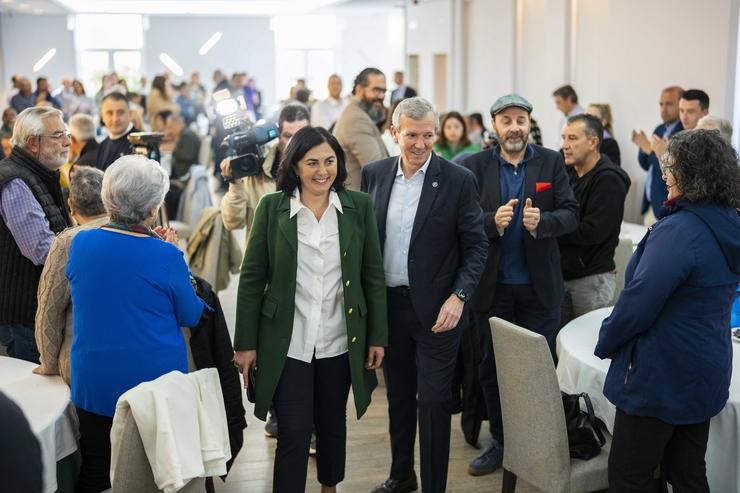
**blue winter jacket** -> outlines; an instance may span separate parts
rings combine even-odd
[[[732,368],[732,345],[729,327],[730,313],[740,275],[740,216],[735,209],[691,202],[682,199],[664,209],[662,219],[649,229],[630,260],[625,273],[625,286],[610,316],[602,324],[594,355],[612,360],[604,387],[604,394],[615,406],[630,415],[655,417],[672,424],[691,424],[705,421],[718,413],[727,402]]]

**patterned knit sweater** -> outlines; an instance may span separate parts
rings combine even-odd
[[[66,229],[56,237],[52,244],[40,278],[38,290],[38,305],[35,321],[35,336],[40,355],[41,366],[37,373],[52,375],[59,374],[69,386],[70,380],[70,364],[69,357],[73,334],[71,297],[69,283],[66,277],[66,269],[71,243],[76,234],[82,230],[99,228],[108,222],[108,217],[103,217],[80,226]]]

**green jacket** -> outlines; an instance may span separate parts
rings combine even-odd
[[[297,215],[290,219],[290,197],[281,191],[263,196],[256,210],[245,257],[242,266],[237,298],[236,328],[234,342],[235,350],[257,350],[257,368],[255,380],[255,416],[264,421],[286,360],[292,334],[296,285],[297,253]],[[374,211],[370,198],[364,193],[345,190],[337,192],[344,212],[337,213],[340,249],[342,257],[342,275],[351,379],[358,420],[370,404],[372,390],[377,386],[375,371],[364,368],[369,346],[386,346],[388,338],[386,292],[383,263]]]

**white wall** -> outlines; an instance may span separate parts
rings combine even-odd
[[[407,53],[419,56],[419,80],[417,90],[419,95],[432,99],[435,93],[434,56],[438,54],[445,54],[448,58],[447,66],[449,73],[447,79],[448,90],[452,87],[453,53],[453,41],[456,27],[453,23],[454,2],[458,0],[429,0],[416,4],[412,2],[407,2]],[[448,95],[447,99],[451,105],[453,99]],[[462,27],[462,21],[458,24]]]
[[[167,17],[153,16],[149,18],[150,28],[145,33],[144,62],[150,82],[153,75],[167,70],[159,60],[160,52],[167,52],[183,69],[187,78],[193,70],[199,70],[202,82],[209,90],[212,85],[211,75],[215,69],[221,69],[229,75],[233,72],[246,71],[256,79],[266,102],[274,101],[274,60],[275,54],[273,33],[270,29],[269,18],[263,17]],[[199,55],[198,51],[204,42],[216,31],[221,31],[224,37],[204,56]]]
[[[61,85],[61,80],[74,74],[76,63],[73,32],[67,29],[67,17],[63,15],[38,16],[34,15],[14,15],[2,14],[0,18],[0,56],[3,61],[0,74],[0,93],[4,94],[10,84],[11,74],[19,73],[29,78],[35,89],[35,79],[40,75],[46,76],[55,87]],[[56,56],[38,73],[33,73],[32,66],[51,48],[57,48]]]
[[[708,0],[700,4],[693,0],[488,0],[466,0],[464,6],[465,60],[464,64],[466,96],[460,108],[466,112],[479,111],[485,114],[495,98],[512,91],[519,92],[533,103],[535,116],[540,123],[545,145],[552,146],[557,139],[561,115],[555,108],[551,95],[554,89],[565,83],[573,84],[584,107],[590,102],[610,102],[614,113],[616,137],[622,151],[622,165],[631,175],[633,182],[625,213],[628,220],[637,221],[645,173],[637,165],[636,148],[631,142],[631,130],[635,128],[651,131],[659,121],[658,98],[662,88],[674,84],[706,90],[712,99],[710,113],[732,119],[735,87],[738,0]],[[434,93],[430,57],[435,53],[454,53],[452,42],[455,24],[450,13],[456,0],[430,0],[417,5],[407,4],[409,20],[417,20],[416,29],[408,29],[408,52],[420,54],[420,94],[429,96]]]
[[[404,10],[399,8],[375,7],[357,7],[348,6],[332,9],[332,13],[337,14],[339,29],[336,56],[336,72],[342,77],[344,85],[343,94],[351,93],[353,80],[362,69],[372,66],[384,71],[388,90],[393,88],[393,71],[404,69],[406,55],[404,33]]]

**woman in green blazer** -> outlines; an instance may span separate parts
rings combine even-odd
[[[290,141],[278,171],[277,192],[263,197],[256,210],[241,274],[238,292],[235,341],[235,364],[241,368],[246,383],[254,368],[255,415],[264,421],[269,407],[273,405],[279,424],[273,483],[274,492],[304,493],[310,438],[314,424],[316,429],[318,478],[324,492],[332,492],[344,476],[346,441],[346,404],[351,384],[358,420],[369,406],[372,391],[377,385],[375,370],[380,367],[387,342],[387,315],[384,271],[375,216],[371,201],[366,194],[345,189],[343,185],[347,176],[344,153],[336,139],[324,129],[308,127],[297,132]]]

